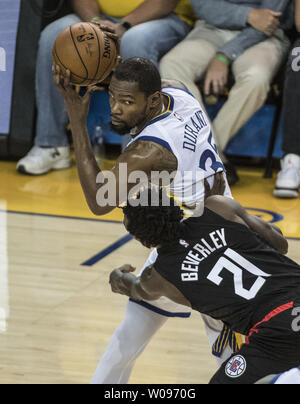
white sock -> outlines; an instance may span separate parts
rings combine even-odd
[[[144,350],[154,335],[166,322],[168,318],[145,308],[135,303],[129,301],[127,307],[125,318],[120,326],[113,335],[92,379],[91,384],[124,384],[128,383],[135,361]]]

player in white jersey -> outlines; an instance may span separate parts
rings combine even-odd
[[[266,377],[262,379],[258,382],[255,384],[261,384],[268,385],[266,384],[283,385],[300,385],[300,365],[298,368],[294,368],[286,372],[276,375],[271,375]]]
[[[108,173],[102,172],[97,165],[89,139],[86,124],[91,94],[94,88],[90,88],[84,97],[80,97],[70,84],[70,71],[63,77],[58,66],[54,66],[54,80],[64,98],[70,120],[80,181],[88,204],[93,213],[100,216],[105,215],[128,200],[128,193],[137,189],[136,182],[132,184],[132,179],[138,177],[141,183],[140,173],[144,174],[144,180],[153,179],[153,173],[164,171],[171,175],[175,173],[175,179],[169,184],[164,184],[181,203],[199,214],[205,197],[204,179],[213,187],[217,174],[225,171],[212,136],[209,121],[200,105],[181,83],[176,83],[177,89],[169,86],[162,89],[162,82],[159,72],[153,64],[145,59],[135,58],[124,62],[118,66],[112,77],[109,88],[112,120],[112,126],[121,136],[131,132],[133,139],[125,151],[118,159],[114,168]],[[161,299],[156,302],[129,302],[124,320],[112,337],[93,378],[92,383],[127,383],[136,359],[146,347],[152,337],[170,317],[190,317],[190,308],[178,305],[166,299]],[[222,346],[222,340],[234,341],[225,328],[223,337],[216,341],[224,325],[208,318],[204,321],[208,327],[208,334],[211,345],[217,342],[214,348],[216,354],[226,360],[232,352],[229,347]],[[111,191],[109,186],[112,175],[114,176],[113,189],[115,197],[112,204],[103,196]],[[145,265],[145,269],[157,259],[155,250]],[[228,184],[224,195],[231,196]],[[126,184],[126,192],[120,190]]]

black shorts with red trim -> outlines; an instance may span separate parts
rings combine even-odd
[[[286,303],[274,308],[271,312],[252,328],[246,341],[239,351],[226,361],[212,379],[210,384],[254,384],[261,379],[267,376],[284,372],[300,365],[300,296],[297,299],[289,300]]]

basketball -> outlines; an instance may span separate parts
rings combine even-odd
[[[54,62],[59,66],[63,74],[69,69],[71,73],[71,84],[82,86],[87,86],[96,84],[101,82],[107,78],[115,66],[118,57],[116,44],[114,40],[108,37],[96,24],[88,23],[77,23],[69,27],[60,33],[54,44],[52,53]]]

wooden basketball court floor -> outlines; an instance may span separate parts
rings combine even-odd
[[[90,213],[84,200],[75,168],[35,178],[18,175],[15,171],[15,164],[2,162],[0,168],[0,383],[27,384],[31,383],[80,384],[89,382],[112,333],[122,320],[127,299],[122,296],[112,294],[108,282],[108,277],[111,270],[125,263],[141,268],[149,252],[135,241],[129,239],[121,223],[122,217],[121,212],[117,210],[100,220]],[[198,313],[193,313],[191,319],[170,319],[152,341],[134,368],[131,383],[173,383],[178,384],[207,383],[217,368],[215,360],[210,354],[202,321]],[[233,190],[234,196],[254,214],[260,215],[267,220],[274,220],[290,239],[290,257],[300,262],[300,200],[277,200],[271,196],[275,180],[263,180],[261,170],[240,169],[241,181]]]

